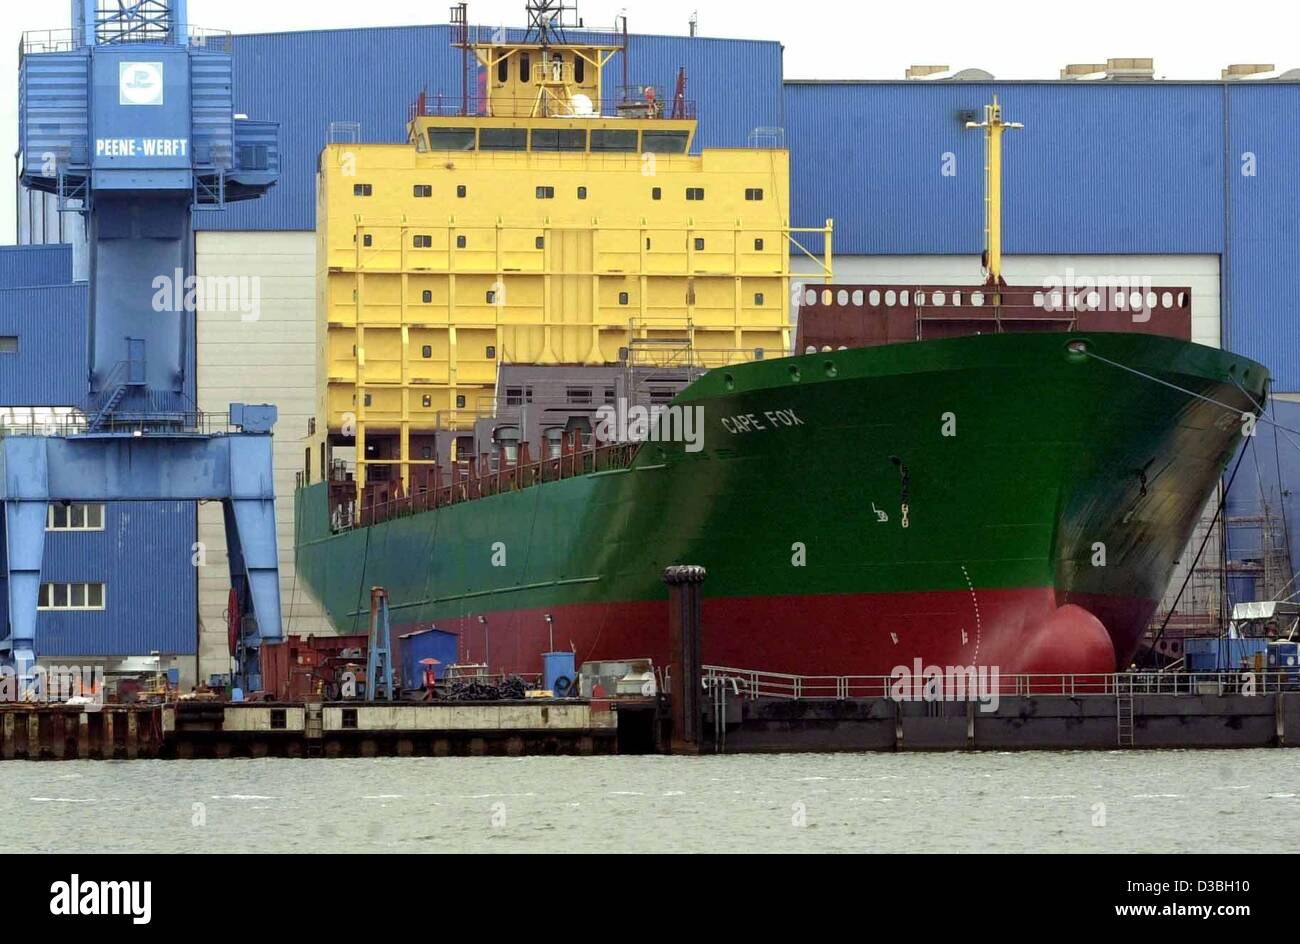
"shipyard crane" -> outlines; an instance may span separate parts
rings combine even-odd
[[[89,292],[87,391],[81,411],[57,426],[0,438],[0,517],[3,527],[0,605],[7,606],[7,622],[0,622],[0,662],[30,679],[39,651],[37,616],[48,506],[52,501],[220,501],[223,505],[232,583],[240,613],[236,685],[260,689],[259,647],[281,638],[271,433],[277,414],[275,406],[231,403],[228,417],[199,413],[194,402],[194,214],[259,197],[277,181],[279,126],[233,113],[230,35],[189,27],[185,0],[73,0],[70,29],[25,34],[20,50],[20,182],[30,189],[56,195],[59,212],[76,211],[84,223]]]

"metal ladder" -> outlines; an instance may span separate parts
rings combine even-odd
[[[1134,699],[1132,681],[1117,676],[1116,681],[1116,710],[1117,742],[1120,747],[1134,747]]]
[[[307,756],[312,757],[320,757],[322,752],[323,728],[323,710],[322,703],[318,701],[308,701],[305,705],[304,732],[307,743]]]

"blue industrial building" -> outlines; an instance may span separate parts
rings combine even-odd
[[[696,146],[747,146],[755,129],[780,128],[792,158],[792,223],[810,227],[835,219],[835,257],[976,255],[982,244],[982,137],[963,128],[996,93],[1008,118],[1025,124],[1006,150],[1005,251],[1012,255],[1152,255],[1217,257],[1222,346],[1265,362],[1274,375],[1274,391],[1300,392],[1300,322],[1290,310],[1300,291],[1300,83],[1284,81],[792,81],[782,78],[782,47],[778,42],[633,35],[628,56],[629,81],[670,87],[682,67],[701,122]],[[419,93],[459,97],[461,60],[445,25],[240,35],[233,39],[234,110],[280,124],[280,181],[264,198],[200,216],[195,228],[233,232],[313,230],[315,161],[333,126],[354,122],[362,141],[402,141],[409,107]],[[105,529],[140,528],[133,555],[114,555],[99,535],[69,534],[52,543],[46,564],[71,580],[103,572],[109,606],[103,613],[43,614],[42,636],[59,651],[195,651],[195,576],[186,551],[194,539],[194,508],[183,502],[170,509],[105,510]],[[25,338],[16,356],[0,353],[0,406],[63,404],[63,391],[84,386],[84,351],[76,347],[78,310],[84,324],[84,289],[70,286],[67,250],[23,247],[0,253],[0,340],[11,332]],[[49,194],[20,194],[19,242],[60,241],[77,231],[55,212]],[[1300,435],[1280,442],[1281,468],[1300,455]],[[57,324],[62,342],[41,342],[32,329]],[[147,569],[153,589],[130,582]],[[946,176],[940,166],[951,157],[960,171]],[[131,611],[114,605],[138,591]],[[623,72],[616,56],[610,74]]]

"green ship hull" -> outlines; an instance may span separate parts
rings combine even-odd
[[[371,586],[386,587],[396,627],[436,627],[459,635],[461,660],[487,662],[495,672],[537,672],[546,649],[575,650],[577,660],[649,657],[662,664],[668,652],[665,566],[686,563],[705,566],[702,646],[706,663],[804,675],[884,675],[919,658],[927,664],[997,666],[1001,672],[1110,672],[1129,660],[1220,477],[1267,393],[1265,368],[1228,352],[1152,335],[1025,333],[975,336],[789,357],[711,371],[680,394],[673,405],[702,411],[702,449],[683,442],[644,442],[627,468],[598,470],[333,533],[325,483],[301,487],[295,495],[297,572],[341,632],[365,632]]]

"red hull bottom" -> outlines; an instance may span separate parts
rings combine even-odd
[[[1060,606],[1052,588],[881,594],[847,594],[707,599],[703,601],[703,659],[706,664],[798,675],[885,675],[920,658],[925,665],[996,667],[1001,674],[1110,673],[1135,650],[1139,636],[1155,607],[1155,601],[1106,597],[1079,598]],[[574,650],[577,661],[650,657],[658,667],[668,663],[667,604],[664,600],[582,604],[490,613],[438,621],[438,628],[461,635],[460,660],[487,663],[493,672],[539,673],[543,650]],[[553,634],[548,632],[547,613],[553,618]]]

